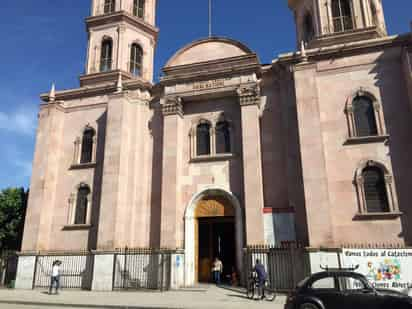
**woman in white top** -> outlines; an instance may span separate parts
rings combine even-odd
[[[52,294],[53,286],[55,286],[55,294],[58,294],[58,292],[60,285],[60,268],[61,262],[59,261],[54,261],[52,265],[51,283],[50,285],[49,294]]]
[[[218,257],[216,257],[213,263],[212,270],[213,277],[214,281],[217,285],[220,285],[221,281],[221,275],[223,271],[223,265],[221,261],[220,261]]]

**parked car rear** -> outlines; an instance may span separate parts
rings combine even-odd
[[[327,271],[318,273],[308,277],[299,283],[296,289],[288,297],[285,309],[389,309],[412,309],[412,298],[406,295],[396,291],[376,289],[369,283],[365,276],[351,271],[344,271],[337,270],[333,271]]]

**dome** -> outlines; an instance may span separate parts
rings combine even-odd
[[[248,47],[241,43],[232,39],[217,37],[212,37],[210,38],[198,40],[193,42],[179,50],[167,63],[165,67],[169,67],[185,65],[198,63],[247,55],[253,53]]]

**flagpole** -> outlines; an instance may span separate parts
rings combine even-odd
[[[212,0],[209,0],[209,38],[212,37]]]

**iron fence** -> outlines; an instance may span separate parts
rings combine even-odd
[[[5,287],[12,287],[13,283],[14,282],[16,278],[17,268],[17,260],[18,258],[15,251],[2,251],[4,252],[0,252],[0,286]]]
[[[248,278],[253,271],[257,259],[259,259],[265,267],[268,274],[268,283],[270,288],[279,291],[289,291],[294,289],[299,281],[305,278],[310,273],[308,256],[304,247],[294,244],[289,245],[275,246],[251,246],[244,249],[244,278]]]
[[[174,251],[166,250],[144,249],[130,249],[126,248],[116,252],[114,260],[114,272],[113,289],[128,290],[151,289],[160,290],[162,291],[170,289],[171,267],[171,258]]]
[[[93,256],[88,252],[81,252],[77,253],[53,253],[39,254],[36,258],[36,262],[33,288],[48,288],[50,285],[53,263],[55,260],[61,261],[60,272],[60,287],[70,289],[84,289],[86,290],[91,289],[92,276],[93,272]]]

